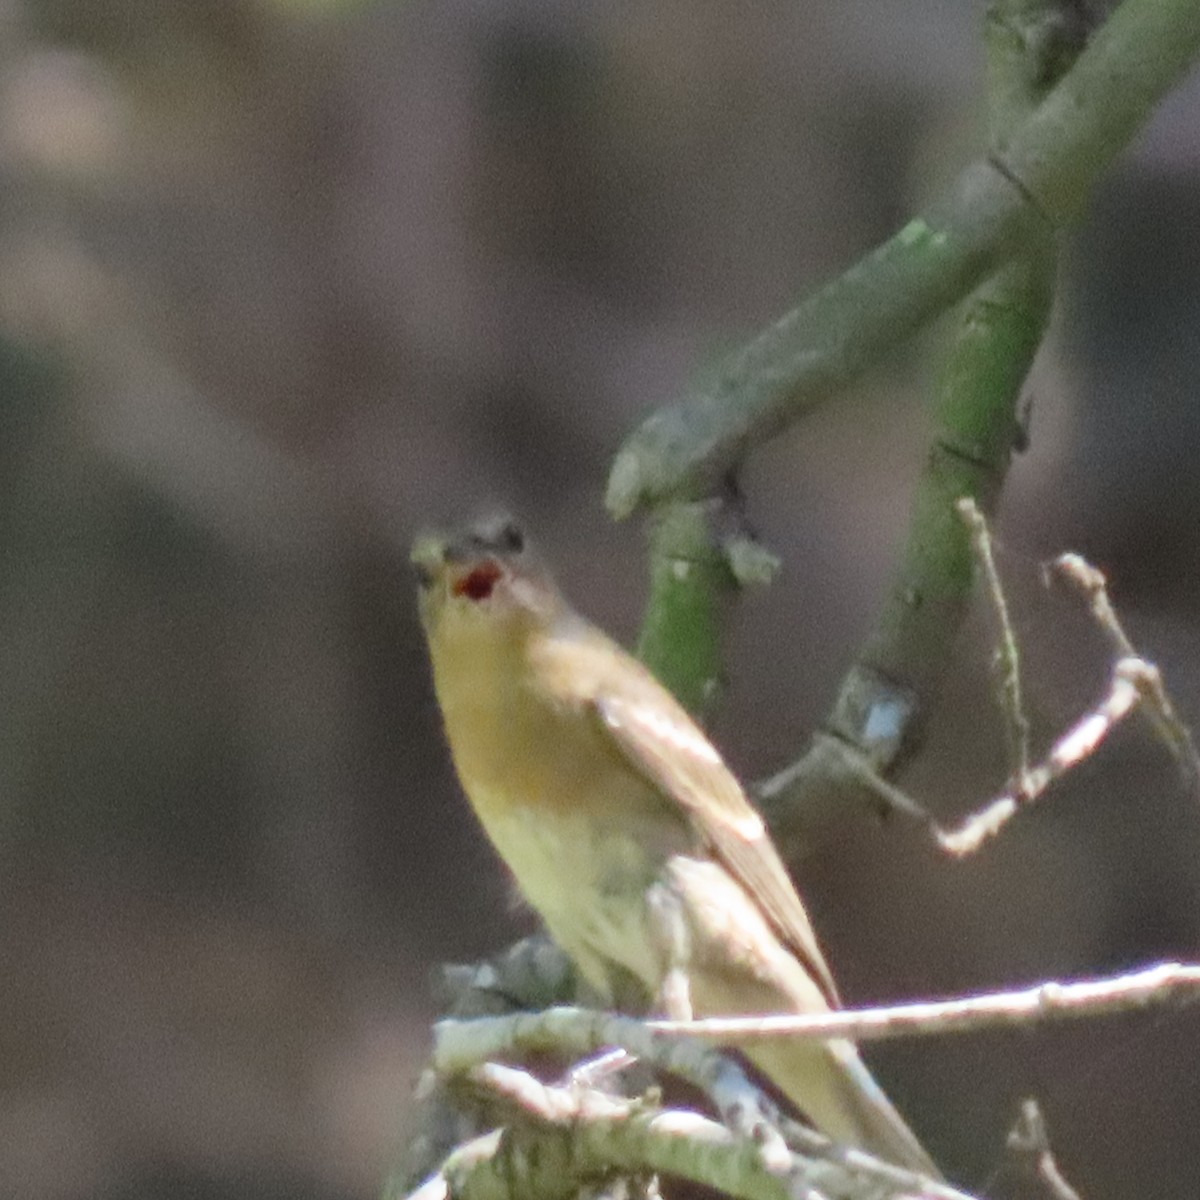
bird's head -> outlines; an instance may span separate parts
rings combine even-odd
[[[529,630],[554,621],[567,608],[553,580],[529,546],[521,527],[507,515],[483,519],[455,534],[426,533],[417,538],[411,556],[420,587],[420,613],[431,645],[446,637],[520,636]]]

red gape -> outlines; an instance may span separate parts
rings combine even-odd
[[[455,596],[465,595],[473,601],[482,601],[489,597],[502,574],[501,568],[495,562],[485,562],[454,583],[452,590]]]

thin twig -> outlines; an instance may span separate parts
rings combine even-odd
[[[1053,583],[1052,572],[1056,572],[1087,599],[1093,616],[1104,633],[1110,638],[1116,655],[1122,657],[1136,656],[1137,652],[1125,631],[1108,596],[1106,575],[1077,553],[1065,553],[1043,568],[1043,580],[1048,587]]]
[[[1156,668],[1141,658],[1133,657],[1120,659],[1115,665],[1109,691],[1097,706],[1077,721],[1075,725],[1054,744],[1043,762],[1027,771],[1022,784],[1003,794],[969,817],[956,830],[936,830],[935,836],[942,849],[957,857],[965,857],[975,852],[987,840],[995,836],[1016,814],[1036,801],[1051,784],[1090,756],[1119,724],[1150,697],[1161,693],[1161,679]]]
[[[1123,657],[1137,657],[1137,652],[1127,635],[1108,596],[1107,581],[1103,573],[1077,554],[1067,553],[1055,560],[1045,572],[1045,579],[1049,584],[1051,569],[1085,596],[1094,619],[1109,639],[1117,654]],[[1147,663],[1154,677],[1145,681],[1149,693],[1146,699],[1145,710],[1160,737],[1172,752],[1186,780],[1194,787],[1200,780],[1200,758],[1190,732],[1178,716],[1156,669]]]
[[[1024,989],[957,998],[815,1014],[705,1018],[691,1021],[639,1020],[586,1010],[569,1008],[466,1022],[446,1019],[435,1026],[434,1063],[445,1074],[461,1073],[480,1062],[527,1053],[556,1051],[575,1058],[609,1045],[620,1045],[666,1070],[677,1071],[679,1060],[667,1048],[668,1037],[738,1045],[780,1037],[863,1041],[956,1033],[1134,1011],[1200,998],[1200,964],[1164,963],[1122,975],[1065,982],[1049,981]]]
[[[707,1096],[731,1131],[756,1141],[768,1164],[778,1164],[788,1153],[780,1132],[781,1116],[776,1106],[735,1061],[698,1040],[665,1037],[655,1033],[642,1021],[612,1013],[556,1007],[542,1012],[517,1013],[497,1021],[444,1021],[435,1026],[434,1068],[441,1076],[453,1076],[486,1061],[511,1057],[519,1050],[528,1053],[552,1051],[569,1058],[588,1056],[603,1048],[618,1046],[630,1056],[687,1082]],[[574,1087],[593,1085],[586,1069],[568,1076]],[[820,1142],[803,1147],[811,1152]]]
[[[845,1038],[855,1041],[879,1040],[898,1037],[972,1032],[988,1028],[1029,1025],[1056,1020],[1134,1011],[1200,998],[1200,964],[1164,963],[1123,975],[1070,982],[1048,981],[1026,989],[937,1001],[911,1003],[806,1016],[730,1017],[684,1022],[648,1021],[649,1029],[665,1033],[675,1032],[712,1040],[742,1043],[775,1037]]]
[[[999,699],[1009,745],[1011,780],[1014,791],[1023,792],[1027,789],[1029,772],[1029,723],[1024,711],[1020,674],[1019,650],[1006,598],[995,562],[990,534],[985,517],[974,498],[967,496],[959,500],[956,507],[968,528],[973,549],[983,574],[999,627],[999,642],[997,650],[997,664],[999,668]]]
[[[419,1186],[407,1193],[407,1200],[448,1200],[457,1193],[452,1182],[467,1174],[473,1169],[494,1159],[499,1148],[502,1130],[496,1129],[473,1139],[455,1148],[440,1168]],[[401,1200],[405,1193],[393,1190],[389,1187],[384,1194],[383,1200]]]
[[[920,1197],[930,1200],[973,1200],[961,1191],[888,1164],[858,1150],[838,1150],[837,1157],[815,1158],[790,1153],[776,1166],[765,1162],[757,1144],[694,1112],[662,1109],[642,1101],[615,1098],[591,1091],[545,1085],[525,1071],[489,1063],[471,1069],[469,1081],[508,1109],[509,1138],[477,1139],[464,1162],[456,1151],[438,1174],[413,1195],[425,1200],[444,1200],[451,1195],[465,1198],[563,1195],[564,1181],[583,1182],[610,1177],[615,1172],[662,1172],[750,1200],[878,1200]]]
[[[1051,1149],[1046,1121],[1036,1100],[1030,1098],[1022,1101],[1017,1122],[1008,1135],[1007,1146],[1009,1152],[1020,1160],[1027,1173],[1039,1181],[1053,1200],[1081,1200],[1080,1195],[1063,1176]]]
[[[805,1157],[790,1156],[786,1170],[781,1157],[764,1153],[761,1143],[691,1113],[660,1112],[642,1103],[605,1096],[584,1088],[549,1088],[523,1073],[489,1063],[491,1059],[547,1049],[574,1056],[616,1043],[675,1070],[710,1058],[695,1039],[742,1043],[768,1037],[833,1037],[863,1040],[904,1035],[958,1032],[1139,1009],[1200,996],[1200,966],[1168,963],[1130,974],[1098,980],[1042,984],[1031,989],[951,1000],[808,1016],[709,1019],[690,1022],[646,1021],[575,1009],[440,1023],[435,1030],[435,1061],[442,1073],[464,1076],[498,1093],[572,1140],[555,1153],[539,1141],[539,1154],[495,1165],[502,1142],[495,1134],[476,1140],[450,1157],[442,1171],[414,1194],[424,1200],[443,1200],[448,1196],[539,1195],[533,1175],[549,1162],[580,1177],[615,1170],[665,1171],[721,1188],[737,1197],[915,1195],[963,1199],[963,1193],[924,1181],[856,1151],[833,1147],[817,1134],[800,1130]],[[1048,1153],[1039,1159],[1038,1172],[1063,1200],[1073,1195]],[[890,1192],[879,1190],[884,1179],[896,1184]]]
[[[1180,719],[1167,693],[1159,668],[1136,652],[1109,599],[1105,575],[1076,553],[1060,555],[1043,573],[1048,585],[1054,571],[1086,597],[1092,615],[1118,655],[1109,689],[1100,702],[1055,743],[1044,761],[1033,769],[1027,766],[1011,781],[1009,790],[966,819],[954,831],[934,830],[940,848],[958,857],[966,857],[995,835],[1020,811],[1038,799],[1051,784],[1093,754],[1114,729],[1133,712],[1140,709],[1147,714],[1160,738],[1168,745],[1186,779],[1194,788],[1200,781],[1200,759],[1188,729]],[[1016,649],[1002,588],[992,560],[982,517],[970,515],[970,501],[962,501],[959,509],[983,539],[977,548],[1002,626],[1002,652],[1007,659],[1011,642],[1012,689],[1008,699],[1019,707],[1020,695],[1016,675]]]
[[[523,939],[489,960],[469,965],[445,965],[434,987],[443,1013],[462,1019],[547,1008],[559,1004],[580,1002],[574,973],[564,953],[544,933]],[[392,1169],[385,1194],[388,1200],[403,1196],[434,1171],[454,1148],[483,1132],[477,1121],[456,1104],[438,1073],[429,1068],[423,1072],[406,1119],[408,1130],[404,1147]]]

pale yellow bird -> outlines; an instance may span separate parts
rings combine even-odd
[[[635,984],[672,1017],[822,1012],[838,1006],[837,992],[806,913],[756,810],[707,737],[674,698],[642,665],[570,607],[513,522],[495,519],[454,537],[420,538],[412,556],[421,580],[420,607],[449,745],[464,791],[523,894],[588,982],[610,1002]],[[938,1170],[847,1041],[783,1040],[755,1043],[748,1056],[825,1135],[934,1177]]]

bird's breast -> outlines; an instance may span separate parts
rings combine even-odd
[[[654,990],[660,970],[647,927],[646,895],[662,867],[661,832],[630,826],[618,820],[599,820],[589,806],[565,807],[509,802],[508,797],[489,797],[487,788],[476,785],[473,797],[487,833],[514,876],[525,899],[538,911],[550,932],[593,985],[608,996],[613,991],[611,965],[616,964]]]
[[[616,964],[654,989],[659,971],[647,931],[646,895],[669,857],[689,845],[693,834],[683,816],[628,764],[599,722],[583,707],[569,711],[549,702],[515,672],[491,672],[455,673],[454,680],[471,679],[470,686],[438,687],[446,729],[460,781],[488,835],[512,873],[524,898],[538,911],[553,936],[596,988],[611,993],[609,965]]]

